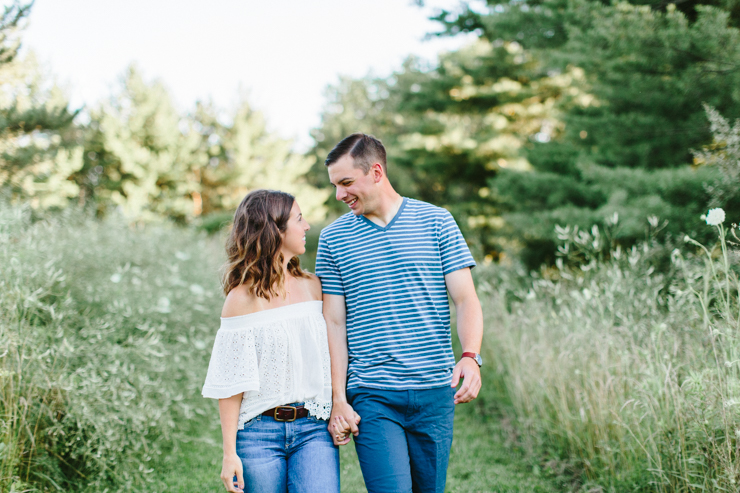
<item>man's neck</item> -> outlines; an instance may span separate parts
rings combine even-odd
[[[403,197],[394,190],[392,188],[387,194],[383,196],[379,202],[379,207],[372,213],[364,215],[367,219],[380,226],[385,227],[394,219],[400,208],[403,202]]]

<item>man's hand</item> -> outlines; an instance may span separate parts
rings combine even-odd
[[[469,402],[476,398],[480,389],[482,384],[481,380],[480,369],[475,361],[471,358],[467,357],[463,357],[455,366],[453,372],[451,387],[457,387],[462,377],[463,383],[454,396],[454,403],[456,404]]]
[[[360,417],[347,402],[340,403],[334,402],[328,428],[333,440],[334,444],[338,446],[347,444],[350,440],[350,434],[355,436],[359,435],[358,425],[360,421]]]

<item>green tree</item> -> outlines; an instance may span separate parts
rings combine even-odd
[[[147,221],[168,218],[184,223],[204,215],[231,214],[246,193],[257,188],[275,188],[295,193],[308,218],[323,218],[323,204],[327,196],[308,184],[303,177],[314,161],[292,151],[292,142],[268,132],[263,115],[253,110],[244,98],[231,112],[219,110],[211,104],[198,103],[191,114],[178,113],[165,86],[159,81],[147,82],[135,67],[130,67],[125,75],[120,92],[92,112],[86,135],[85,166],[76,176],[89,202],[95,203],[101,212],[112,205],[120,208],[130,219]]]
[[[496,253],[502,250],[509,239],[496,233],[502,222],[498,205],[490,199],[491,191],[488,181],[505,169],[527,170],[531,167],[520,151],[530,139],[549,140],[561,131],[558,115],[560,108],[588,96],[574,86],[573,81],[584,74],[579,70],[550,74],[516,42],[489,42],[481,40],[458,51],[440,55],[437,65],[430,67],[412,58],[390,78],[343,79],[338,86],[330,88],[327,94],[329,100],[322,117],[322,126],[313,132],[317,162],[312,173],[316,184],[326,183],[326,173],[321,163],[332,146],[342,138],[355,131],[372,133],[381,138],[387,147],[390,165],[389,174],[399,192],[445,207],[452,211],[466,235],[476,248],[486,253]]]
[[[566,128],[563,138],[577,151],[584,152],[597,163],[612,166],[659,168],[683,165],[690,161],[690,150],[710,141],[709,130],[702,106],[703,101],[731,117],[740,116],[740,33],[737,28],[740,17],[740,3],[719,1],[666,3],[623,2],[611,4],[586,0],[533,0],[522,2],[489,1],[489,12],[477,13],[468,9],[458,15],[444,11],[436,18],[444,24],[446,34],[477,29],[485,40],[507,39],[517,40],[540,59],[553,72],[574,64],[586,71],[581,86],[595,98],[589,105],[572,107],[563,117]]]
[[[304,216],[311,220],[320,220],[324,218],[327,193],[311,185],[305,176],[314,162],[313,157],[300,155],[292,150],[292,141],[281,138],[267,130],[266,120],[261,112],[253,110],[246,98],[242,98],[232,112],[226,112],[219,118],[219,111],[211,104],[199,103],[191,117],[191,128],[199,137],[199,159],[204,163],[197,172],[203,215],[224,212],[231,215],[248,191],[261,188],[278,189],[294,194],[301,207]]]
[[[0,19],[0,112],[0,187],[15,200],[28,200],[35,207],[63,207],[70,199],[78,196],[79,190],[72,177],[82,165],[82,148],[78,143],[73,121],[78,112],[69,110],[68,101],[58,86],[41,71],[32,53],[20,59],[17,55],[20,44],[19,33],[23,22],[30,12],[31,4],[15,3],[5,7]]]
[[[466,8],[457,13],[443,12],[436,18],[443,23],[445,34],[476,30],[485,41],[516,40],[550,72],[563,72],[575,66],[584,70],[584,77],[576,81],[578,89],[586,96],[577,101],[567,101],[560,113],[563,131],[548,142],[529,141],[521,150],[533,167],[529,172],[517,173],[506,170],[490,181],[491,199],[499,206],[506,221],[501,233],[517,240],[530,267],[553,258],[556,239],[553,226],[566,221],[584,228],[617,212],[634,225],[622,224],[622,241],[627,245],[641,236],[635,222],[651,214],[671,220],[664,232],[701,234],[686,219],[706,208],[709,198],[705,185],[716,179],[711,169],[690,169],[691,150],[710,142],[709,128],[701,104],[705,101],[731,117],[740,115],[740,37],[737,27],[740,13],[737,2],[703,2],[683,2],[676,4],[607,3],[584,0],[535,0],[522,2],[489,1],[485,13]]]
[[[198,187],[195,172],[198,164],[193,154],[199,144],[199,136],[187,132],[188,122],[178,114],[164,85],[160,81],[146,82],[137,68],[132,65],[125,74],[120,92],[91,112],[91,121],[86,131],[84,168],[76,175],[88,201],[94,202],[101,211],[111,205],[119,207],[128,218],[147,220],[168,217],[182,222],[194,214],[193,196]]]

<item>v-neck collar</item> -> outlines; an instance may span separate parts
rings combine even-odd
[[[407,203],[408,199],[405,197],[403,197],[402,203],[397,212],[393,218],[386,226],[382,227],[379,225],[368,219],[363,215],[359,216],[366,224],[380,231],[386,231],[390,229],[401,215]]]

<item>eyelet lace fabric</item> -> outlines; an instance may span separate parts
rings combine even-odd
[[[223,318],[215,340],[204,387],[202,393],[204,397],[220,399],[243,393],[238,426],[242,430],[244,423],[270,408],[295,402],[304,402],[309,414],[319,419],[329,420],[332,404],[330,360],[325,320],[322,316],[322,301],[310,301],[262,311],[242,316]]]

